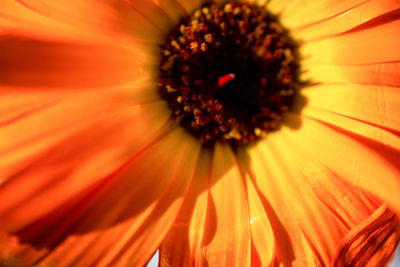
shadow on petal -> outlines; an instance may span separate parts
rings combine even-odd
[[[399,220],[394,213],[389,210],[385,205],[383,205],[378,209],[365,221],[357,227],[351,230],[343,239],[340,243],[336,252],[336,254],[332,262],[334,267],[351,266],[382,266],[388,262],[400,241],[400,225]]]

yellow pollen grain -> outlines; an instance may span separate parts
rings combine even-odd
[[[186,39],[182,36],[179,37],[179,41],[181,44],[185,44],[186,43]]]
[[[265,51],[266,51],[265,47],[261,46],[263,47],[258,48],[256,53],[257,57],[261,57],[260,58],[264,56],[265,55]]]
[[[171,85],[167,85],[166,88],[168,93],[176,92],[177,90],[172,87]]]
[[[204,36],[204,40],[208,43],[212,43],[213,38],[211,33],[209,33]]]
[[[202,16],[202,12],[200,10],[196,10],[194,13],[194,18],[198,19]]]
[[[176,40],[172,40],[171,42],[171,46],[172,46],[177,49],[180,50],[181,48],[179,44]]]
[[[254,130],[254,134],[259,137],[260,136],[262,135],[262,130],[259,128],[255,128]]]
[[[225,22],[221,22],[220,24],[220,28],[223,30],[226,30],[227,26]]]
[[[285,59],[282,63],[282,64],[287,65],[293,61],[294,59],[294,57],[290,49],[284,49],[284,53]]]
[[[183,24],[181,24],[179,28],[179,29],[182,35],[183,33],[184,35],[186,28],[187,27]]]
[[[163,64],[161,68],[165,71],[166,71],[172,68],[173,65],[175,60],[175,56],[171,56],[169,57],[167,62]]]
[[[178,96],[177,98],[177,102],[180,103],[184,102],[183,101],[183,97],[182,96]]]
[[[239,140],[243,137],[242,136],[237,129],[231,129],[230,132],[225,135],[227,139],[234,139]]]
[[[241,12],[241,8],[240,7],[236,7],[233,11],[233,14],[236,15],[240,14]]]
[[[193,113],[195,117],[198,117],[201,113],[200,109],[197,109],[197,108],[193,110]]]
[[[190,45],[190,49],[195,52],[196,51],[197,51],[199,46],[197,42],[191,42]]]
[[[199,24],[198,20],[192,20],[191,23],[191,27],[193,32],[197,32],[199,29]]]
[[[229,13],[232,12],[232,5],[228,3],[228,5],[227,3],[224,7],[224,11],[225,13]]]

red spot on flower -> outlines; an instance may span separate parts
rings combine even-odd
[[[219,86],[222,87],[226,84],[234,79],[235,79],[236,75],[234,73],[231,73],[227,74],[223,76],[219,77],[218,82]]]

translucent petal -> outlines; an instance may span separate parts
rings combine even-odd
[[[365,1],[349,9],[343,10],[342,12],[330,17],[304,25],[299,27],[298,24],[292,26],[292,32],[299,40],[306,41],[320,39],[340,34],[350,30],[360,25],[376,22],[380,20],[382,21],[391,17],[398,16],[398,10],[400,7],[400,3],[396,0],[372,0],[368,1]],[[310,16],[304,16],[307,20]],[[343,3],[347,3],[347,1]]]
[[[128,50],[111,45],[75,43],[67,43],[33,40],[11,36],[0,36],[0,49],[2,52],[0,56],[0,68],[3,69],[1,76],[0,86],[30,87],[47,88],[84,88],[103,87],[121,84],[136,80],[143,75],[147,69],[145,64],[149,57],[140,53],[134,53]]]
[[[400,111],[400,90],[394,87],[367,85],[353,84],[328,84],[307,88],[301,92],[307,97],[307,103],[310,107],[317,108],[347,116],[355,119],[360,120],[398,131],[400,128],[400,119],[398,115]]]
[[[347,32],[333,37],[311,42],[306,42],[301,48],[302,56],[311,63],[336,64],[367,64],[400,61],[400,53],[398,48],[400,44],[400,35],[397,33],[400,26],[400,21],[396,15],[380,21],[362,25]]]
[[[354,83],[370,85],[379,85],[400,87],[400,77],[398,74],[400,70],[400,61],[389,62],[385,63],[375,63],[360,65],[346,65],[324,64],[316,64],[305,61],[302,67],[306,71],[303,75],[303,79],[312,81],[316,83]]]

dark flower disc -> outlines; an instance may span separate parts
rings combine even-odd
[[[192,16],[183,18],[179,26],[170,32],[162,49],[159,78],[159,92],[168,103],[176,120],[190,133],[201,140],[203,144],[213,145],[216,141],[236,145],[256,141],[272,131],[279,129],[282,121],[283,113],[291,109],[295,97],[300,87],[297,45],[289,35],[288,31],[280,25],[278,18],[259,6],[242,3],[228,3],[221,6],[209,4],[194,12]]]

